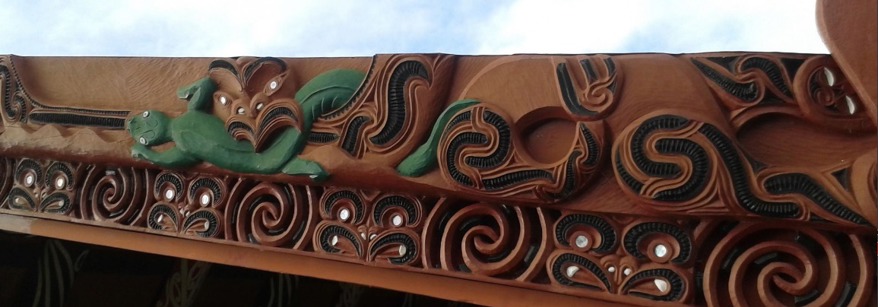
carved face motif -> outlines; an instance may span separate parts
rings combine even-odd
[[[162,112],[154,110],[148,110],[128,120],[127,125],[128,130],[137,143],[144,145],[151,146],[161,144],[169,141],[169,126],[171,119]]]
[[[219,86],[214,95],[213,113],[224,121],[228,132],[234,139],[250,141],[257,151],[261,151],[275,133],[283,128],[298,127],[298,105],[293,100],[295,85],[288,73],[286,63],[279,59],[266,57],[257,59],[249,58],[239,58],[235,60],[217,60],[211,63],[209,71],[210,78]]]

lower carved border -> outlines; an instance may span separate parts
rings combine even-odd
[[[639,304],[657,300],[688,304],[723,306],[744,302],[755,305],[791,305],[866,304],[875,300],[875,259],[871,243],[875,241],[875,233],[851,234],[832,225],[798,222],[776,223],[715,219],[686,219],[604,214],[486,203],[336,187],[305,186],[191,172],[181,172],[10,157],[0,159],[0,212],[49,218],[219,242],[235,242],[260,248],[428,274],[437,274],[565,294]]]

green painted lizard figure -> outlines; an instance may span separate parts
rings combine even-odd
[[[132,156],[169,168],[181,168],[190,167],[202,162],[207,162],[221,168],[241,173],[305,175],[317,182],[325,181],[329,175],[318,163],[296,157],[304,148],[313,122],[320,116],[338,109],[348,104],[365,76],[362,72],[350,70],[334,70],[319,75],[307,83],[296,93],[295,98],[302,106],[301,131],[295,127],[290,127],[281,132],[264,151],[256,152],[251,143],[234,139],[228,134],[223,122],[211,113],[212,95],[217,85],[207,77],[177,91],[178,97],[188,101],[188,111],[178,117],[171,118],[159,111],[149,110],[127,121],[128,130],[136,142],[132,149]],[[169,142],[174,142],[174,147],[161,152],[148,148]]]

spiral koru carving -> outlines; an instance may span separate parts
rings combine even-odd
[[[394,166],[414,149],[429,131],[443,107],[454,68],[454,57],[447,55],[395,55],[389,56],[379,55],[374,57],[365,79],[349,102],[344,107],[322,116],[314,125],[309,139],[310,143],[335,144],[356,158],[380,157],[381,161]]]
[[[315,233],[314,244],[315,250],[348,257],[361,258],[365,253],[365,249],[370,235],[359,227],[365,225],[369,202],[360,191],[348,189],[332,188],[326,191],[320,201],[320,216],[322,220],[317,226]]]
[[[526,151],[509,119],[499,108],[487,103],[479,103],[461,110],[454,115],[445,127],[439,146],[439,164],[444,176],[451,182],[462,188],[477,191],[484,194],[497,195],[510,199],[529,201],[555,202],[566,198],[580,191],[596,173],[603,155],[604,141],[603,122],[581,122],[576,124],[572,143],[563,158],[547,163],[539,163]]]
[[[389,194],[378,198],[372,208],[372,216],[370,232],[377,234],[369,243],[369,256],[367,260],[375,262],[379,259],[385,259],[390,263],[396,265],[417,263],[421,252],[419,232],[423,214],[423,208],[427,205],[418,199],[413,198],[409,196]]]
[[[622,71],[614,59],[603,55],[585,57],[576,64],[563,62],[556,65],[556,75],[566,111],[575,117],[585,120],[591,120],[604,117],[614,109],[622,91],[618,91],[624,81]],[[579,66],[580,70],[573,70],[577,72],[581,72],[584,78],[584,84],[579,84],[571,74],[568,65]]]
[[[83,182],[79,202],[79,211],[82,218],[116,223],[124,225],[145,226],[146,217],[148,212],[143,212],[144,207],[155,202],[153,186],[154,187],[155,171],[130,168],[112,168],[96,166],[88,169]]]
[[[868,242],[860,235],[829,232],[807,227],[793,229],[778,227],[766,223],[760,224],[743,223],[733,229],[721,239],[713,249],[704,266],[704,277],[703,290],[708,306],[748,305],[755,306],[805,305],[812,306],[862,306],[868,304],[875,287],[874,235]]]
[[[532,280],[541,274],[548,252],[547,218],[542,209],[491,205],[482,203],[470,204],[455,204],[449,201],[441,201],[432,211],[422,236],[424,249],[430,253],[425,255],[425,266],[433,268],[441,268],[445,270],[471,273],[477,275],[524,281]]]
[[[571,214],[563,217],[555,224],[555,237],[557,244],[573,247],[583,251],[592,251],[603,254],[611,252],[615,250],[618,235],[615,227],[607,220],[600,216],[585,214]]]
[[[263,182],[257,183],[240,178],[234,185],[229,194],[228,204],[225,208],[224,224],[225,228],[224,232],[226,239],[252,243],[266,246],[292,248],[299,250],[303,249],[307,246],[317,215],[312,209],[321,195],[321,188],[298,186],[288,184]]]
[[[674,115],[656,115],[648,115],[626,129],[615,144],[613,151],[614,167],[619,182],[625,190],[644,202],[650,204],[649,208],[661,210],[713,213],[737,212],[742,208],[746,213],[775,218],[798,219],[808,220],[811,215],[844,223],[867,224],[866,220],[850,205],[823,188],[822,177],[811,175],[804,169],[802,173],[782,172],[767,167],[755,172],[754,165],[738,147],[736,143],[716,127],[708,123]],[[784,200],[776,201],[767,199],[775,195],[784,196]],[[684,157],[689,160],[682,164],[679,157]]]

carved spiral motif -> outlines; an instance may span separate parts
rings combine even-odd
[[[323,220],[318,224],[314,244],[315,249],[327,253],[358,257],[363,257],[370,235],[364,231],[356,229],[366,221],[367,212],[369,204],[360,191],[347,189],[336,188],[327,190],[320,201],[320,215]]]
[[[318,195],[314,188],[272,183],[259,183],[252,187],[250,182],[241,179],[233,189],[228,208],[226,209],[225,232],[227,239],[275,247],[289,247],[300,250],[307,240],[302,239],[311,236],[308,232],[315,217],[311,209]]]
[[[564,105],[570,115],[587,120],[592,120],[604,117],[615,108],[616,103],[619,99],[617,90],[623,83],[622,72],[613,58],[604,55],[584,57],[578,63],[585,80],[585,84],[579,85],[571,75],[567,62],[556,64],[556,75]]]
[[[593,251],[597,253],[608,253],[614,251],[617,241],[617,231],[614,226],[602,217],[594,215],[584,214],[571,214],[563,217],[555,224],[555,238],[558,244],[565,246],[570,246],[583,251]]]
[[[26,120],[27,106],[25,94],[21,90],[21,86],[5,62],[0,61],[0,78],[2,82],[2,106],[4,115],[10,120],[14,122]]]
[[[465,109],[455,114],[446,126],[439,147],[439,163],[443,173],[449,181],[465,189],[475,190],[486,194],[503,196],[512,199],[553,202],[566,198],[582,189],[595,173],[600,160],[603,147],[603,126],[599,123],[578,123],[575,140],[565,157],[552,163],[533,163],[534,159],[526,153],[513,133],[514,127],[509,124],[508,116],[504,115],[498,108],[486,103],[481,103]]]
[[[421,223],[424,204],[410,196],[390,194],[378,198],[372,208],[372,217],[371,224],[376,226],[373,228],[384,229],[369,244],[369,260],[375,262],[375,258],[384,257],[392,264],[409,264],[414,263],[418,260],[420,253],[420,236],[416,231]]]
[[[797,229],[775,228],[768,224],[742,224],[723,237],[710,254],[704,269],[704,293],[710,306],[757,305],[859,306],[866,303],[874,289],[874,254],[865,250],[866,246],[872,251],[873,245],[865,245],[861,238],[855,235],[832,234],[806,227]]]
[[[827,127],[847,132],[853,131],[864,132],[874,131],[875,127],[865,110],[863,103],[835,61],[829,56],[817,56],[809,59],[803,63],[793,83],[798,104],[805,119]]]
[[[83,185],[83,190],[80,196],[80,212],[81,216],[101,221],[106,221],[128,225],[135,225],[142,226],[146,215],[142,212],[144,205],[151,202],[152,196],[149,192],[154,184],[150,172],[142,169],[93,167],[87,172]]]
[[[676,264],[686,264],[691,258],[693,247],[691,236],[676,225],[663,222],[646,222],[635,225],[627,230],[623,240],[623,245],[627,253],[639,259],[644,259],[649,258],[652,262],[661,263],[665,263],[669,261]]]
[[[548,225],[542,209],[490,205],[482,203],[463,205],[454,205],[444,201],[435,207],[431,214],[430,223],[425,228],[423,238],[425,248],[433,252],[425,257],[427,267],[440,267],[446,270],[468,272],[478,275],[525,280],[530,280],[540,272],[539,268],[544,260],[548,242],[544,239]]]

